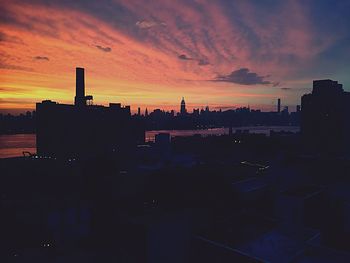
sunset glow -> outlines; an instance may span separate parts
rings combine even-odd
[[[204,0],[184,1],[129,1],[41,1],[4,1],[0,9],[2,16],[0,20],[0,112],[18,112],[35,109],[35,103],[47,98],[62,103],[72,103],[74,98],[75,66],[86,68],[86,93],[94,95],[94,104],[107,104],[111,102],[119,102],[131,106],[134,111],[139,107],[151,109],[156,108],[178,110],[181,97],[185,97],[189,109],[209,106],[215,109],[224,109],[247,105],[264,110],[272,110],[278,97],[294,110],[295,105],[300,104],[300,96],[311,89],[311,80],[319,78],[336,78],[346,85],[350,80],[347,73],[350,53],[349,46],[349,16],[341,16],[336,12],[343,12],[350,5],[344,1],[336,1],[330,12],[325,3],[308,7],[299,1],[209,1]],[[327,25],[323,19],[323,15],[327,17]]]

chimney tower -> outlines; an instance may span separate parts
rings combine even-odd
[[[84,72],[84,68],[77,67],[76,70],[76,88],[75,105],[78,106],[84,106],[86,105],[85,90],[85,85]]]

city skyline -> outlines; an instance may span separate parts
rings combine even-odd
[[[32,0],[2,0],[0,7],[0,234],[0,262],[48,262],[193,263],[311,262],[336,263],[350,262],[350,29],[350,0]]]
[[[218,1],[214,3],[207,1],[163,1],[159,3],[151,1],[112,1],[96,3],[92,1],[36,1],[29,3],[18,1],[5,1],[1,8],[3,16],[0,21],[0,112],[20,113],[26,110],[33,110],[36,102],[49,99],[62,103],[72,103],[74,81],[72,70],[78,65],[87,69],[87,91],[95,96],[94,103],[105,105],[110,101],[119,101],[123,104],[130,105],[134,113],[139,108],[150,111],[157,108],[178,111],[181,98],[185,97],[187,110],[208,106],[214,110],[234,108],[245,106],[266,111],[275,111],[277,98],[281,98],[283,106],[288,106],[292,111],[300,102],[300,97],[312,89],[311,83],[313,79],[338,79],[347,91],[350,80],[348,75],[349,43],[350,37],[347,29],[350,21],[346,14],[350,4],[346,1],[312,1],[305,3],[294,1],[258,1],[240,2]]]

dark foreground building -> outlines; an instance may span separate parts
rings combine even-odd
[[[85,96],[84,68],[76,68],[76,93],[74,105],[61,104],[48,100],[37,103],[36,107],[37,117],[37,155],[70,158],[86,157],[110,153],[131,147],[144,142],[144,129],[138,121],[131,118],[130,106],[122,107],[120,103],[110,103],[108,107],[97,105],[92,105],[92,96]]]
[[[317,80],[313,81],[313,89],[311,94],[305,94],[302,98],[302,107],[301,130],[305,145],[307,145],[309,149],[313,149],[318,152],[335,153],[342,153],[348,150],[349,148],[350,120],[350,93],[343,90],[343,86],[336,81],[327,79],[325,80]]]

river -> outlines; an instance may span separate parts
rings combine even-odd
[[[36,153],[36,138],[35,134],[17,134],[13,135],[0,135],[0,158],[6,158],[13,157],[22,156],[23,151],[27,151],[32,153]],[[217,136],[221,135],[228,134],[229,130],[228,128],[212,128],[214,129],[194,130],[168,130],[146,131],[146,142],[154,141],[155,135],[159,133],[170,133],[171,137],[180,136],[191,136],[196,134],[200,134],[202,136],[208,136],[213,135]],[[297,132],[301,129],[297,126],[255,126],[251,127],[237,127],[233,128],[233,133],[237,130],[249,130],[250,133],[255,133],[264,134],[268,136],[271,130],[276,131],[280,131]]]

